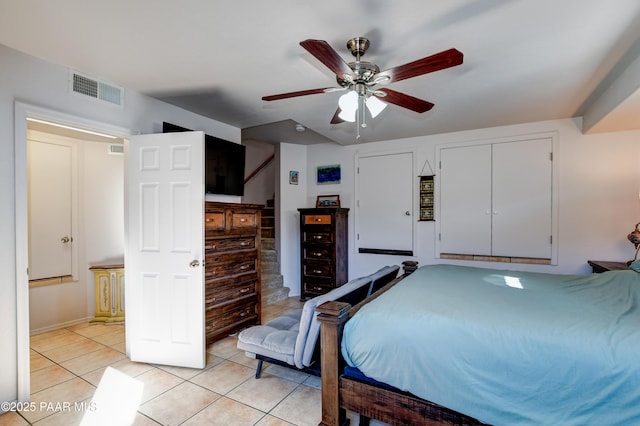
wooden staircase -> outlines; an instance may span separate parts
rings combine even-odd
[[[280,273],[280,266],[278,260],[278,255],[275,246],[275,220],[274,199],[267,200],[266,206],[262,212],[262,221],[261,225],[262,233],[261,261],[262,267],[261,271],[262,307],[267,306],[287,298],[290,290],[289,288],[284,286],[283,276]]]

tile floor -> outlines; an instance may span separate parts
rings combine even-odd
[[[256,362],[237,349],[235,336],[228,337],[207,347],[207,366],[201,370],[131,362],[125,357],[124,326],[85,323],[37,335],[31,337],[31,402],[38,408],[34,411],[9,412],[0,416],[0,425],[79,425],[85,414],[90,415],[92,401],[104,372],[110,367],[125,374],[124,381],[130,381],[131,385],[120,386],[114,396],[121,398],[123,408],[128,400],[120,394],[143,383],[142,397],[135,413],[134,425],[247,425],[268,426],[291,425],[317,425],[321,418],[321,395],[319,378],[274,365],[265,364],[261,380],[254,379]],[[296,297],[263,309],[263,323],[286,311],[302,305]]]

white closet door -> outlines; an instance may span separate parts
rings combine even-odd
[[[413,255],[413,228],[415,221],[413,214],[413,195],[412,188],[416,181],[416,177],[413,171],[413,153],[409,152],[402,153],[362,156],[358,158],[358,182],[356,228],[356,246],[359,252],[387,252],[399,254]]]
[[[442,149],[440,153],[441,168],[440,173],[440,238],[440,253],[451,253],[481,255],[491,255],[491,145],[477,145]]]
[[[74,159],[75,146],[70,143],[52,143],[29,140],[28,151],[29,177],[29,276],[30,280],[69,276],[73,275],[73,223],[75,219],[73,213],[73,169],[76,165]]]
[[[551,219],[552,187],[552,165],[551,161],[552,143],[550,138],[493,144],[493,239],[492,250],[494,256],[528,257],[551,259],[551,245],[552,223]]]

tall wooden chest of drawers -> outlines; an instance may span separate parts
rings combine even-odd
[[[305,299],[326,293],[331,290],[342,285],[348,281],[348,208],[305,208],[300,210],[301,258],[301,299]]]
[[[260,323],[261,265],[261,205],[205,202],[205,244],[204,248],[205,258],[204,272],[205,288],[205,331],[207,344],[248,326]]]

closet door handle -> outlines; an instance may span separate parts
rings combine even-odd
[[[196,268],[200,266],[200,262],[198,260],[194,260],[190,262],[189,265],[190,268]]]

